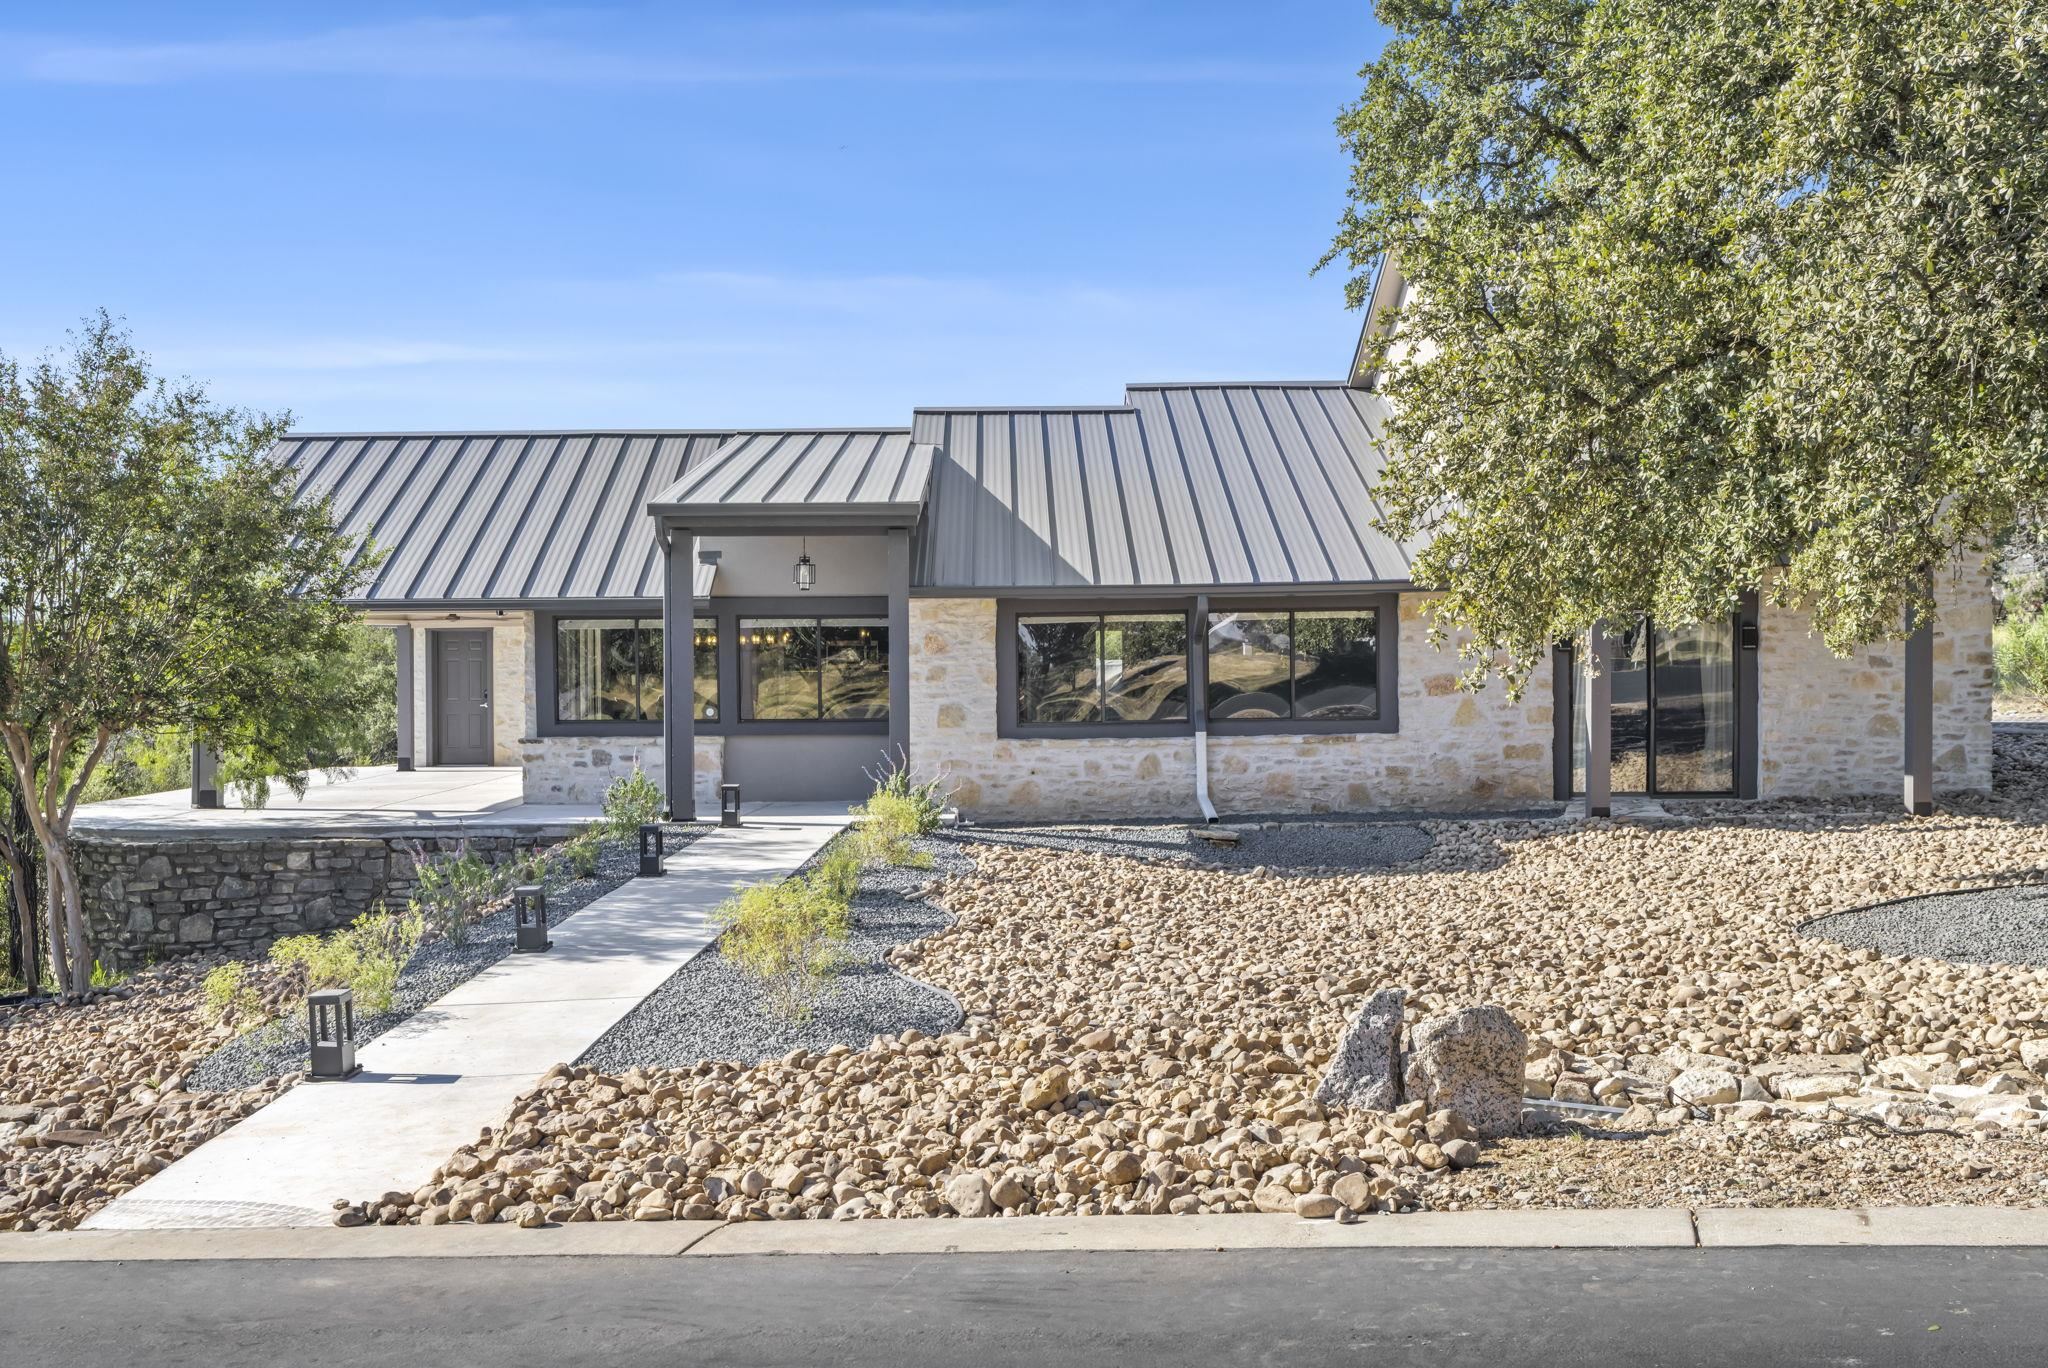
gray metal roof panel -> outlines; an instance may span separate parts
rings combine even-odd
[[[1020,590],[1096,585],[1117,588],[1317,586],[1403,582],[1409,577],[1413,551],[1370,525],[1378,511],[1370,490],[1382,465],[1376,443],[1378,399],[1333,382],[1131,385],[1123,407],[918,410],[912,434],[937,446],[929,512],[914,549],[913,584],[921,590]]]
[[[299,500],[327,499],[340,527],[364,545],[374,541],[388,556],[358,601],[386,608],[410,602],[475,602],[658,597],[662,589],[652,521],[644,515],[648,493],[669,486],[728,442],[732,431],[681,430],[468,433],[290,434],[271,453],[297,475]]]
[[[910,428],[768,430],[740,433],[647,501],[652,507],[686,517],[692,509],[712,513],[741,509],[921,504],[930,477],[932,456],[930,445],[913,440]]]

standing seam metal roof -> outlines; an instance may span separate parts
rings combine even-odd
[[[879,505],[921,503],[933,456],[931,448],[913,442],[908,428],[873,429],[757,431],[738,434],[705,459],[693,464],[678,480],[651,498],[652,503],[663,508],[692,506],[723,509],[817,505]]]
[[[660,597],[661,587],[655,528],[644,512],[648,497],[675,482],[734,436],[728,431],[289,435],[271,454],[295,472],[300,501],[327,498],[340,528],[358,541],[390,552],[356,601],[375,607],[433,603]]]
[[[1123,406],[1095,408],[919,409],[911,435],[938,448],[926,521],[914,556],[913,583],[922,588],[975,590],[1077,586],[1121,587],[1332,585],[1407,581],[1415,548],[1396,542],[1372,524],[1379,510],[1371,491],[1384,466],[1377,439],[1386,408],[1379,397],[1336,381],[1286,384],[1167,384],[1130,386]]]

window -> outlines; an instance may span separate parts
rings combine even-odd
[[[1610,791],[1659,795],[1731,794],[1737,788],[1737,620],[1732,616],[1711,622],[1666,629],[1644,620],[1610,636]],[[1584,792],[1587,745],[1586,673],[1591,663],[1582,653],[1574,664],[1571,698],[1572,792]]]
[[[744,721],[885,721],[888,716],[888,628],[885,620],[857,618],[762,618],[738,620],[739,659]]]
[[[1300,611],[1262,610],[1210,614],[1207,626],[1208,706],[1212,722],[1287,720],[1317,722],[1374,721],[1380,718],[1378,609]]]
[[[651,723],[661,721],[663,701],[663,634],[659,619],[596,618],[557,620],[555,641],[556,721],[564,723]]]
[[[715,721],[718,717],[718,673],[717,658],[718,638],[716,618],[700,617],[693,620],[693,715],[696,720]]]
[[[1186,616],[1178,613],[1020,615],[1016,620],[1016,720],[1026,726],[1184,722],[1188,717],[1188,645]]]

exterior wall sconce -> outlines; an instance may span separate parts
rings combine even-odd
[[[813,589],[816,579],[817,564],[809,557],[807,550],[807,539],[800,542],[800,555],[795,564],[793,572],[793,582],[801,593]]]
[[[658,877],[665,873],[663,862],[665,846],[665,833],[661,824],[650,823],[639,826],[639,877]]]
[[[310,1078],[317,1081],[338,1081],[346,1079],[361,1071],[355,1059],[355,1029],[351,988],[323,988],[308,994],[309,1027],[311,1044]]]
[[[720,785],[720,827],[740,827],[741,790],[739,784],[727,784]]]
[[[517,886],[513,891],[513,905],[515,917],[515,952],[543,952],[552,948],[552,942],[548,937],[548,923],[544,888],[537,883]]]
[[[1758,624],[1752,623],[1741,623],[1738,632],[1740,649],[1747,651],[1754,651],[1759,649],[1760,641],[1760,632]]]

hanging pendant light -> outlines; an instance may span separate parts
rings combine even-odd
[[[793,582],[800,591],[809,591],[815,585],[817,564],[807,554],[807,538],[800,541],[800,555],[795,564],[793,574]]]

